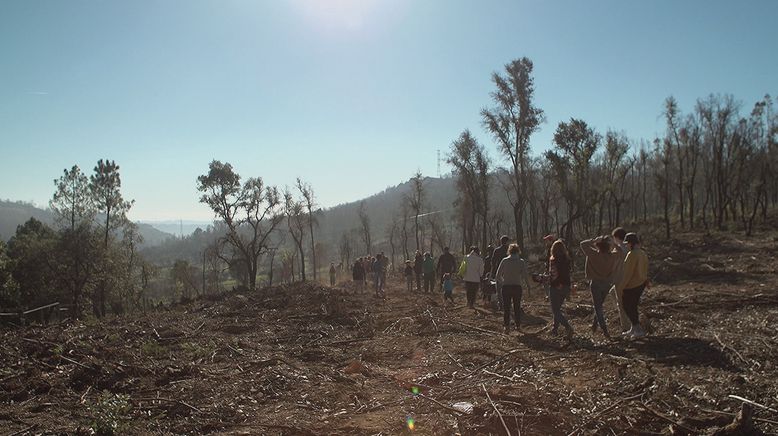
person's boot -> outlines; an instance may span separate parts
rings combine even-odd
[[[631,336],[634,338],[641,338],[646,336],[646,334],[641,325],[637,324],[639,325],[633,326],[632,332],[633,330],[633,332]]]

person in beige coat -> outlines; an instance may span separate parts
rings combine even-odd
[[[627,255],[628,249],[624,239],[627,233],[622,227],[616,227],[611,234],[615,246],[614,251],[617,256],[617,265],[612,278],[613,285],[610,290],[616,301],[617,308],[619,312],[619,319],[622,332],[628,331],[631,327],[631,323],[624,309],[623,300],[621,292],[617,290],[616,284],[623,278],[623,265]]]
[[[592,327],[592,333],[596,332],[598,324],[606,338],[610,337],[603,308],[603,304],[613,283],[613,275],[620,257],[617,253],[612,250],[613,247],[608,236],[600,236],[596,238],[581,241],[580,246],[586,257],[585,269],[586,277],[590,282],[590,287],[595,315]]]

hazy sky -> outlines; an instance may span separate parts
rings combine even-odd
[[[711,93],[731,93],[744,102],[744,114],[764,94],[778,95],[778,1],[705,1],[333,0],[249,0],[69,1],[1,0],[0,13],[0,197],[46,205],[62,170],[76,163],[89,173],[99,158],[115,159],[120,166],[125,198],[137,200],[130,216],[135,219],[210,219],[211,213],[199,203],[195,180],[213,158],[230,162],[242,176],[262,176],[268,184],[292,185],[297,175],[311,182],[323,207],[361,198],[408,179],[418,168],[426,175],[436,175],[436,149],[445,151],[462,130],[469,127],[496,157],[496,147],[480,126],[479,109],[489,104],[490,74],[511,60],[525,55],[535,62],[536,102],[546,112],[547,122],[532,140],[535,151],[548,148],[557,122],[580,117],[600,130],[623,129],[631,138],[650,138],[662,132],[661,103],[669,95],[675,95],[684,110],[691,109],[696,99]]]

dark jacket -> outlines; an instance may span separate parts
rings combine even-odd
[[[365,275],[365,271],[362,262],[356,262],[353,267],[352,270],[352,276],[353,280],[355,280],[360,281],[364,279]]]
[[[438,274],[453,273],[456,267],[456,262],[454,256],[450,253],[445,253],[440,256],[438,260],[437,266],[437,270]]]
[[[507,245],[502,245],[495,248],[492,254],[491,259],[491,277],[494,278],[500,263],[504,258],[508,256],[508,250],[509,246]]]
[[[416,274],[418,275],[422,274],[423,270],[422,268],[424,260],[423,256],[420,253],[415,256],[413,269]]]

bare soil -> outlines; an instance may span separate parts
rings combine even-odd
[[[392,278],[385,301],[369,291],[360,294],[347,280],[333,288],[309,284],[284,285],[254,293],[222,295],[148,314],[111,318],[98,322],[69,321],[58,325],[1,330],[0,375],[0,434],[89,434],[97,431],[130,434],[459,434],[565,435],[574,434],[757,434],[778,433],[778,263],[775,239],[689,235],[662,248],[648,247],[655,284],[645,294],[640,308],[650,335],[642,340],[607,340],[590,329],[593,317],[590,294],[583,285],[565,306],[577,332],[572,340],[551,336],[546,326],[552,317],[539,287],[523,300],[524,324],[522,333],[502,334],[502,316],[484,308],[466,309],[463,285],[455,289],[456,304],[444,305],[438,295],[408,294],[400,277]],[[606,302],[610,330],[617,335],[620,328],[612,299]],[[746,399],[759,404],[745,409],[746,417],[735,419]]]

